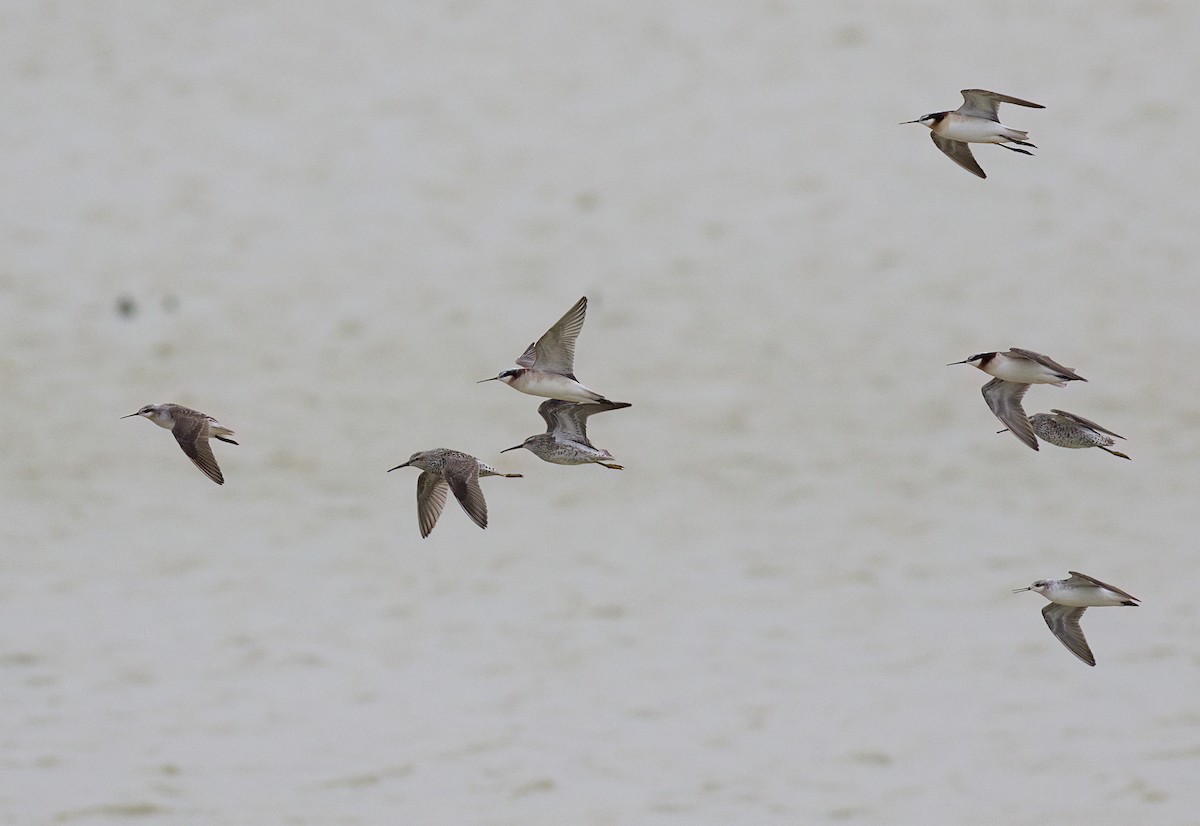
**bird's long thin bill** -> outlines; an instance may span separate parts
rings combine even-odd
[[[523,443],[522,445],[519,445],[502,450],[501,453],[523,448],[524,447]]]
[[[410,461],[402,464],[388,470],[387,472],[391,472],[397,469],[401,469],[410,465]]]
[[[1026,591],[1030,591],[1033,589],[1030,587],[1024,587],[1026,588],[1015,589],[1011,592],[1014,593],[1018,593]]]
[[[970,363],[970,359],[966,360],[956,362],[949,363],[945,366],[951,366],[959,364],[963,364]]]
[[[486,379],[477,381],[477,383],[483,383],[488,381],[497,380],[499,379],[499,376],[494,376],[496,377],[491,377]]]
[[[122,418],[120,419],[127,418],[139,415],[136,411],[135,413],[126,415],[119,418]]]
[[[903,125],[915,123],[920,123],[920,119],[915,119],[917,120],[913,120],[905,122],[900,122],[899,126],[900,125]]]

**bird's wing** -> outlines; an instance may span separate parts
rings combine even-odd
[[[1081,416],[1065,411],[1057,409],[1051,409],[1052,413],[1068,419],[1093,430],[1121,439],[1125,438]]]
[[[547,426],[546,433],[552,435],[559,429],[561,415],[560,411],[563,406],[573,404],[569,401],[554,399],[550,399],[541,403],[538,408],[538,412],[545,422]]]
[[[1079,380],[1087,381],[1076,374],[1074,368],[1064,366],[1058,363],[1049,357],[1039,353],[1021,348],[1013,347],[1009,347],[1009,353],[1032,360],[1052,370]]]
[[[1140,600],[1118,588],[1087,575],[1074,571],[1069,571],[1071,578],[1067,580],[1068,585],[1092,585],[1106,589],[1126,598],[1132,601],[1139,602]]]
[[[1090,666],[1095,666],[1095,660],[1081,629],[1080,619],[1087,608],[1064,606],[1056,603],[1050,603],[1041,611],[1049,629],[1064,645],[1073,654]]]
[[[630,407],[631,403],[617,402],[577,403],[560,400],[550,400],[540,405],[539,410],[548,425],[548,432],[558,441],[576,441],[590,446],[586,431],[587,418],[598,413]]]
[[[997,418],[1005,425],[1011,433],[1034,450],[1039,450],[1037,438],[1020,403],[1030,385],[1010,382],[995,378],[983,386],[982,393],[989,407]]]
[[[174,418],[186,418],[209,419],[210,417],[203,413],[194,409],[181,405],[172,403],[167,405]]]
[[[594,405],[555,400],[559,403],[551,410],[546,411],[554,417],[554,425],[551,432],[556,441],[571,441],[589,444],[586,433],[586,418]]]
[[[969,144],[965,142],[950,140],[931,132],[931,137],[936,146],[940,150],[958,165],[980,178],[987,178],[986,174],[973,157]]]
[[[586,409],[583,414],[585,418],[594,414],[632,407],[631,403],[619,402],[592,402],[581,406]]]
[[[576,340],[584,323],[588,299],[584,296],[548,330],[538,340],[533,346],[534,356],[532,363],[526,364],[519,360],[518,364],[538,370],[573,376],[573,363]],[[529,355],[528,349],[521,359],[526,359]]]
[[[617,402],[600,402],[596,403],[576,404],[575,409],[568,412],[578,427],[578,440],[590,445],[586,432],[586,422],[588,417],[596,414],[630,407],[631,403]],[[564,411],[564,417],[568,414]]]
[[[443,471],[447,483],[468,516],[481,528],[486,528],[488,521],[487,505],[479,484],[479,468],[477,460],[469,456],[454,456],[446,458]]]
[[[536,353],[537,341],[530,344],[524,353],[516,360],[516,364],[521,367],[530,368],[534,365],[536,358]]]
[[[205,432],[206,424],[203,418],[176,418],[172,432],[183,451],[211,480],[220,485],[224,483],[223,475],[216,461]]]
[[[1000,103],[1008,103],[1033,108],[1046,108],[1042,105],[1002,94],[980,89],[968,89],[961,92],[965,103],[957,110],[959,114],[984,118],[998,122],[997,110]]]
[[[417,500],[419,525],[422,538],[427,537],[436,524],[446,501],[448,486],[441,475],[424,470],[417,479]]]

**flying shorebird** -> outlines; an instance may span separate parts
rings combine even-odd
[[[503,371],[497,376],[479,382],[498,380],[521,392],[537,396],[583,403],[592,402],[609,402],[606,398],[583,385],[576,379],[573,370],[575,343],[584,322],[587,304],[585,295],[575,305],[517,359],[518,368]]]
[[[417,481],[417,498],[419,525],[422,538],[427,537],[436,524],[446,501],[447,490],[451,490],[468,516],[481,528],[486,528],[488,523],[487,506],[479,484],[479,478],[486,476],[502,476],[508,478],[521,478],[521,474],[502,473],[471,455],[447,447],[415,452],[408,461],[387,471],[413,466],[423,470]]]
[[[526,438],[522,444],[500,451],[505,452],[522,448],[526,448],[544,461],[564,465],[576,465],[595,463],[611,469],[624,469],[621,465],[605,462],[614,458],[608,450],[596,448],[587,438],[586,421],[589,416],[598,413],[630,407],[629,403],[602,402],[585,404],[553,399],[543,402],[537,410],[547,425],[547,432]]]
[[[1122,436],[1078,415],[1053,408],[1051,413],[1037,413],[1027,419],[1035,434],[1042,440],[1061,447],[1078,449],[1096,447],[1120,458],[1131,459],[1128,455],[1110,448],[1115,443],[1113,437],[1124,440]]]
[[[1005,126],[999,122],[997,111],[1000,103],[1008,103],[1031,108],[1046,108],[1038,104],[1001,94],[979,89],[968,89],[961,92],[965,102],[957,110],[932,113],[904,123],[919,123],[931,129],[931,137],[938,149],[963,168],[981,178],[987,177],[973,156],[970,147],[970,143],[990,143],[1022,154],[1033,155],[1028,150],[1006,145],[1010,143],[1023,147],[1038,148],[1026,140],[1028,133]]]
[[[1039,593],[1051,602],[1041,610],[1045,621],[1051,631],[1069,651],[1090,666],[1095,666],[1095,659],[1082,632],[1080,620],[1087,607],[1106,606],[1137,606],[1140,600],[1121,590],[1084,574],[1070,570],[1071,578],[1063,580],[1040,580],[1025,588],[1015,589],[1013,593],[1032,591]]]
[[[235,434],[212,417],[188,407],[171,403],[146,405],[134,413],[119,418],[143,416],[161,427],[171,430],[183,451],[199,469],[220,486],[225,482],[209,444],[210,437],[231,444],[239,444],[234,440],[224,437]]]
[[[1036,451],[1039,443],[1021,405],[1021,400],[1031,384],[1052,384],[1063,388],[1069,381],[1087,381],[1071,368],[1065,367],[1046,356],[1032,351],[1015,347],[1003,352],[989,352],[976,354],[967,359],[947,365],[970,364],[995,377],[982,387],[982,393],[990,409],[1014,436]]]

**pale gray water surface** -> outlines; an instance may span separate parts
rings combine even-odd
[[[176,4],[11,2],[1,11],[0,524],[0,823],[587,824],[726,823],[1189,824],[1200,810],[1200,614],[1196,608],[1200,213],[1197,158],[1200,6],[1188,3],[570,3]],[[582,294],[592,301],[575,362],[582,381],[634,407],[593,423],[593,436],[629,469],[559,468],[504,449],[540,428],[536,399],[478,380],[497,374]],[[1029,450],[1000,429],[978,393],[987,376],[947,362],[1014,345],[1050,354],[1091,380],[1066,389],[1032,388],[1025,409],[1068,408],[1124,433],[1132,463],[1091,451]],[[958,105],[962,87],[984,87],[1047,105],[1004,114],[1039,146],[1035,159],[980,146],[987,182],[954,167],[908,119]],[[412,479],[384,472],[417,450],[444,444],[527,478],[484,481],[492,520],[487,532],[450,512],[427,541],[418,537]],[[1144,607],[1087,615],[1097,668],[1081,667],[1043,627],[1040,598],[1008,591],[1076,568],[1131,589]],[[215,445],[228,484],[211,485],[158,427],[117,417],[162,400],[199,407],[235,430],[241,446]]]

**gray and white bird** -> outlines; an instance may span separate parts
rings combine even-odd
[[[518,368],[502,371],[499,375],[479,382],[498,380],[519,391],[532,395],[581,403],[594,402],[609,402],[605,397],[581,384],[574,375],[574,358],[575,344],[585,319],[587,300],[585,295],[517,359]]]
[[[938,149],[963,168],[982,179],[987,177],[973,156],[970,147],[971,143],[995,144],[1018,153],[1032,155],[1029,151],[1018,147],[1038,148],[1026,140],[1029,133],[1003,125],[998,118],[999,103],[1008,103],[1025,107],[1043,109],[1042,105],[1002,94],[979,89],[968,89],[961,92],[964,102],[957,110],[932,113],[904,123],[919,123],[931,129],[931,138]]]
[[[417,481],[417,501],[420,532],[424,539],[434,528],[445,504],[447,491],[452,491],[467,515],[481,528],[486,528],[488,523],[487,507],[478,479],[485,476],[500,476],[508,478],[521,478],[521,474],[502,473],[474,457],[463,452],[446,448],[415,452],[408,461],[389,470],[412,466],[423,470]]]
[[[1061,387],[1072,381],[1087,381],[1071,368],[1066,367],[1041,354],[1020,348],[1011,348],[1007,351],[979,353],[955,364],[970,364],[994,377],[981,391],[990,409],[1012,434],[1035,451],[1039,449],[1037,439],[1021,404],[1022,399],[1031,384],[1050,384]]]
[[[1051,413],[1038,413],[1029,417],[1029,423],[1039,439],[1064,448],[1080,449],[1095,447],[1120,458],[1131,459],[1128,455],[1109,448],[1115,444],[1113,437],[1124,440],[1122,436],[1078,415],[1062,410],[1052,409]]]
[[[226,437],[235,434],[212,417],[190,408],[172,403],[146,405],[134,413],[119,418],[140,416],[148,419],[161,427],[171,430],[182,450],[196,466],[218,485],[224,485],[223,475],[217,463],[209,442],[210,437],[235,445],[239,443]]]
[[[543,402],[538,408],[538,412],[547,424],[547,432],[526,438],[522,444],[500,451],[505,452],[525,448],[546,462],[565,465],[578,465],[594,463],[613,469],[623,469],[623,466],[606,461],[614,458],[608,450],[597,448],[589,441],[586,432],[587,417],[598,413],[630,407],[629,403],[602,402],[596,403],[578,403],[554,399]]]
[[[1015,589],[1013,594],[1032,590],[1050,600],[1050,604],[1043,608],[1042,613],[1047,625],[1056,638],[1073,654],[1090,666],[1095,666],[1095,659],[1082,632],[1080,619],[1088,607],[1111,606],[1137,606],[1140,600],[1121,590],[1082,573],[1070,571],[1070,578],[1063,580],[1040,580],[1025,588]]]

